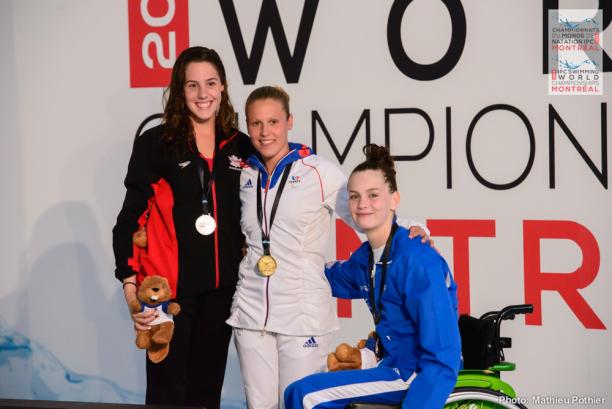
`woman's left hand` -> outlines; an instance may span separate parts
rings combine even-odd
[[[437,251],[439,252],[435,245],[434,246],[434,241],[427,233],[424,229],[419,226],[411,226],[409,229],[410,235],[409,233],[409,238],[412,239],[420,236],[422,241],[420,242],[425,243],[429,242],[429,245]]]

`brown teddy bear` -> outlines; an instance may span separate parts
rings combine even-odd
[[[134,300],[130,306],[132,313],[136,313],[151,309],[157,310],[158,315],[156,319],[149,324],[151,328],[148,330],[136,330],[136,344],[139,349],[147,349],[148,357],[152,362],[157,363],[163,360],[168,354],[170,341],[173,335],[174,327],[173,316],[177,315],[180,311],[180,305],[170,301],[172,293],[167,278],[155,275],[153,276],[146,276],[138,288],[137,295],[138,300]]]
[[[327,358],[327,365],[329,372],[334,371],[352,369],[360,369],[362,364],[361,359],[361,353],[359,347],[353,347],[346,343],[342,343],[336,348],[335,352],[329,354]]]
[[[346,343],[342,343],[336,348],[335,352],[328,355],[327,362],[328,371],[331,371],[366,368],[375,366],[376,360],[374,353],[369,350],[365,357],[368,362],[362,362],[364,357],[362,354],[362,349],[367,348],[367,344],[370,344],[378,346],[378,340],[376,332],[372,331],[368,336],[367,340],[363,339],[358,342],[357,347],[353,347]]]
[[[133,244],[140,248],[146,248],[148,244],[146,231],[146,227],[142,226],[133,236]]]

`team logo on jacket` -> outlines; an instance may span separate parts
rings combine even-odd
[[[246,183],[241,187],[244,189],[246,189],[253,188],[253,184],[251,179],[248,179]]]
[[[316,341],[314,337],[310,337],[303,345],[304,348],[308,348],[319,347],[319,345]]]
[[[239,170],[240,172],[244,166],[244,161],[240,158],[235,155],[231,155],[228,157],[229,161],[229,169],[235,170]]]
[[[294,175],[289,178],[288,182],[291,187],[296,187],[300,184],[301,180],[300,176],[298,176]]]

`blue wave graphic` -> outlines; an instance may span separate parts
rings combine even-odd
[[[569,70],[572,71],[578,70],[582,65],[592,65],[596,67],[598,67],[596,63],[588,59],[577,63],[570,62],[566,60],[560,61],[560,65],[564,68]]]
[[[567,18],[564,20],[559,19],[559,23],[564,27],[570,29],[576,29],[580,28],[583,24],[586,25],[590,25],[596,27],[600,26],[599,25],[598,23],[595,19],[591,18],[586,18],[581,22],[570,22]]]
[[[32,341],[17,331],[12,329],[0,319],[0,399],[11,399],[57,400],[66,401],[98,402],[143,404],[145,397],[144,391],[136,392],[125,389],[108,379],[98,376],[81,374],[70,370],[61,363],[58,358],[41,345]],[[222,401],[221,407],[225,409],[246,409],[246,402],[242,399],[229,398],[225,397]],[[230,368],[229,375],[230,380],[236,381],[237,371]],[[239,395],[234,387],[224,393]]]
[[[29,339],[0,321],[0,397],[8,399],[64,400],[90,402],[134,403],[144,403],[144,393],[129,391],[109,380],[98,376],[80,374],[68,369],[51,353],[41,345]]]

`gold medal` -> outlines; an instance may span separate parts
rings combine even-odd
[[[274,274],[277,268],[277,264],[275,259],[270,255],[264,255],[257,261],[257,266],[259,271],[262,276],[268,277]]]
[[[270,212],[269,223],[263,220],[263,212],[261,196],[261,172],[258,173],[257,184],[257,217],[262,230],[262,245],[264,255],[260,257],[257,263],[257,267],[260,274],[265,277],[269,277],[274,274],[277,268],[277,262],[270,254],[270,233],[280,198],[288,177],[292,164],[285,166],[282,176],[277,188],[277,192]],[[268,191],[268,188],[266,188],[266,195]]]

